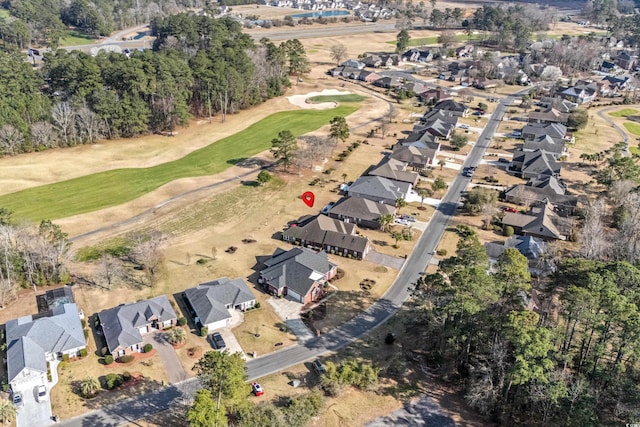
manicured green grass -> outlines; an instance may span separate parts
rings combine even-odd
[[[629,150],[632,155],[640,156],[640,148],[638,147],[629,147]]]
[[[72,46],[91,44],[94,40],[91,36],[81,32],[73,30],[65,30],[65,36],[61,38],[59,42],[60,46]]]
[[[421,46],[438,44],[438,36],[431,36],[433,37],[419,38],[413,38],[409,40],[409,47],[416,47]],[[459,41],[476,40],[480,39],[481,34],[472,34],[470,38],[465,34],[458,34],[455,38]],[[388,41],[387,44],[396,45],[398,41]]]
[[[359,102],[363,101],[366,97],[360,95],[354,94],[345,94],[343,95],[321,95],[307,98],[308,102],[312,103],[335,102]]]
[[[609,115],[615,117],[626,117],[638,114],[640,111],[630,108],[626,108],[617,111],[611,112],[610,111]]]
[[[148,168],[115,169],[48,185],[28,189],[6,195],[0,197],[0,205],[13,211],[15,220],[26,219],[36,221],[44,219],[56,219],[98,210],[128,202],[154,190],[167,183],[180,178],[212,175],[222,171],[241,160],[271,148],[271,140],[282,130],[289,130],[296,136],[315,130],[328,123],[330,119],[336,116],[347,116],[357,110],[358,106],[351,104],[328,110],[305,110],[276,113],[251,126],[243,131],[199,149],[180,159]]]
[[[10,17],[10,12],[6,9],[0,9],[0,18],[2,19],[6,19]]]
[[[632,134],[640,136],[640,124],[632,122],[627,122],[623,124],[626,129]]]

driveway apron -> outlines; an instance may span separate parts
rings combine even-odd
[[[188,374],[185,371],[172,345],[167,342],[163,332],[156,332],[144,336],[144,343],[153,345],[161,359],[165,367],[170,383],[173,384],[183,381],[189,378]]]

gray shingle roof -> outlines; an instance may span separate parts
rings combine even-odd
[[[349,217],[372,221],[376,221],[381,215],[388,214],[394,214],[396,210],[396,207],[383,203],[375,202],[364,198],[354,197],[346,197],[341,199],[331,208],[330,213],[336,215],[341,215]]]
[[[436,150],[428,148],[421,148],[411,145],[401,145],[395,147],[391,155],[395,159],[413,165],[419,165],[425,168],[429,164],[436,155]]]
[[[318,275],[326,275],[335,265],[329,262],[327,254],[323,251],[317,253],[307,248],[294,248],[289,251],[278,253],[265,262],[266,268],[260,272],[261,276],[266,279],[269,284],[275,287],[282,288],[286,287],[291,289],[300,295],[305,296],[316,281],[313,277],[315,272]]]
[[[559,123],[530,123],[525,125],[522,131],[523,136],[532,135],[538,136],[547,135],[553,138],[557,138],[561,139],[564,138],[567,132],[567,127]]]
[[[374,200],[378,200],[380,197],[385,199],[394,200],[405,197],[409,191],[410,187],[410,184],[403,182],[396,181],[381,177],[375,176],[365,176],[357,179],[349,188],[349,195],[354,195]],[[405,147],[409,148],[413,147]]]
[[[7,353],[9,377],[9,382],[26,367],[40,371],[46,354],[63,352],[77,348],[85,347],[86,343],[76,304],[64,304],[53,309],[50,317],[44,317],[34,320],[31,315],[11,320],[6,323],[6,337],[8,345]]]
[[[388,157],[385,157],[376,167],[369,172],[369,175],[375,176],[379,176],[403,182],[407,182],[415,185],[419,177],[418,173],[406,171],[407,164],[399,160]]]
[[[152,323],[152,319],[161,322],[176,319],[177,317],[166,296],[162,295],[151,299],[140,301],[135,303],[125,304],[109,309],[103,311],[98,314],[109,350],[112,351],[121,346],[126,347],[141,343],[143,340],[138,328]]]
[[[291,238],[302,240],[320,245],[326,245],[337,246],[341,248],[363,253],[368,244],[368,238],[355,235],[355,225],[321,215],[294,227],[290,227],[282,235]]]
[[[185,296],[189,301],[197,316],[203,324],[207,324],[226,319],[231,317],[225,305],[229,305],[233,306],[255,300],[254,296],[249,288],[241,278],[231,280],[225,277],[213,281],[201,284],[195,287],[191,288],[185,290]]]

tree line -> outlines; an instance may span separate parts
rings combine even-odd
[[[299,75],[308,70],[308,60],[303,46],[296,38],[276,45],[265,38],[256,44],[248,35],[242,33],[240,25],[229,18],[216,19],[192,14],[180,14],[152,21],[152,30],[157,37],[152,50],[134,51],[128,55],[102,52],[95,57],[79,51],[47,53],[41,70],[33,70],[17,52],[0,50],[0,154],[10,155],[53,147],[90,143],[102,138],[133,137],[154,132],[173,132],[177,126],[185,126],[191,116],[206,117],[217,115],[224,121],[227,115],[251,107],[280,94],[290,85],[288,74]]]
[[[476,232],[465,226],[458,226],[459,241],[456,255],[442,261],[438,272],[420,278],[413,288],[411,314],[404,323],[415,344],[442,378],[457,383],[464,389],[466,401],[489,419],[509,425],[522,420],[534,425],[594,426],[637,419],[640,414],[640,391],[637,386],[640,376],[640,269],[625,261],[599,261],[567,257],[558,252],[548,251],[542,262],[550,276],[531,278],[527,259],[517,249],[507,248],[492,267]],[[532,295],[532,282],[538,291]]]
[[[61,38],[65,36],[67,27],[72,27],[88,35],[96,37],[109,35],[112,31],[150,22],[152,18],[165,16],[189,9],[202,8],[207,3],[200,0],[179,0],[175,1],[159,0],[92,0],[72,0],[68,1],[54,0],[8,0],[2,4],[10,13],[9,17],[0,19],[0,41],[23,49],[32,44],[43,46],[57,47]]]

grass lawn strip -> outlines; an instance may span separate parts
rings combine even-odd
[[[69,30],[65,32],[66,35],[60,39],[60,46],[71,46],[84,45],[89,44],[94,42],[95,40],[88,35],[81,32],[72,30]]]
[[[38,221],[44,219],[55,219],[94,211],[128,202],[154,190],[171,181],[182,178],[212,175],[223,171],[238,161],[252,156],[268,149],[279,131],[288,129],[295,135],[301,135],[327,124],[330,119],[336,116],[347,116],[357,110],[358,106],[347,105],[329,110],[307,110],[276,113],[251,126],[243,131],[197,150],[178,160],[147,168],[116,169],[61,182],[20,191],[0,197],[0,205],[13,211],[14,217]]]
[[[413,38],[409,40],[408,47],[416,47],[428,45],[434,45],[439,43],[439,36],[433,36],[431,37],[417,38]],[[465,34],[456,34],[456,40],[461,41],[478,40],[481,38],[481,34],[473,34],[469,36]],[[386,44],[396,45],[398,41],[387,41]]]
[[[630,108],[626,108],[612,112],[609,113],[610,116],[617,117],[626,117],[638,114],[640,111]]]
[[[364,96],[356,94],[346,94],[344,95],[320,95],[307,98],[307,101],[310,103],[338,102],[362,102],[365,98]]]
[[[626,129],[626,130],[635,135],[640,135],[640,124],[636,123],[628,122],[626,122],[623,124]]]

